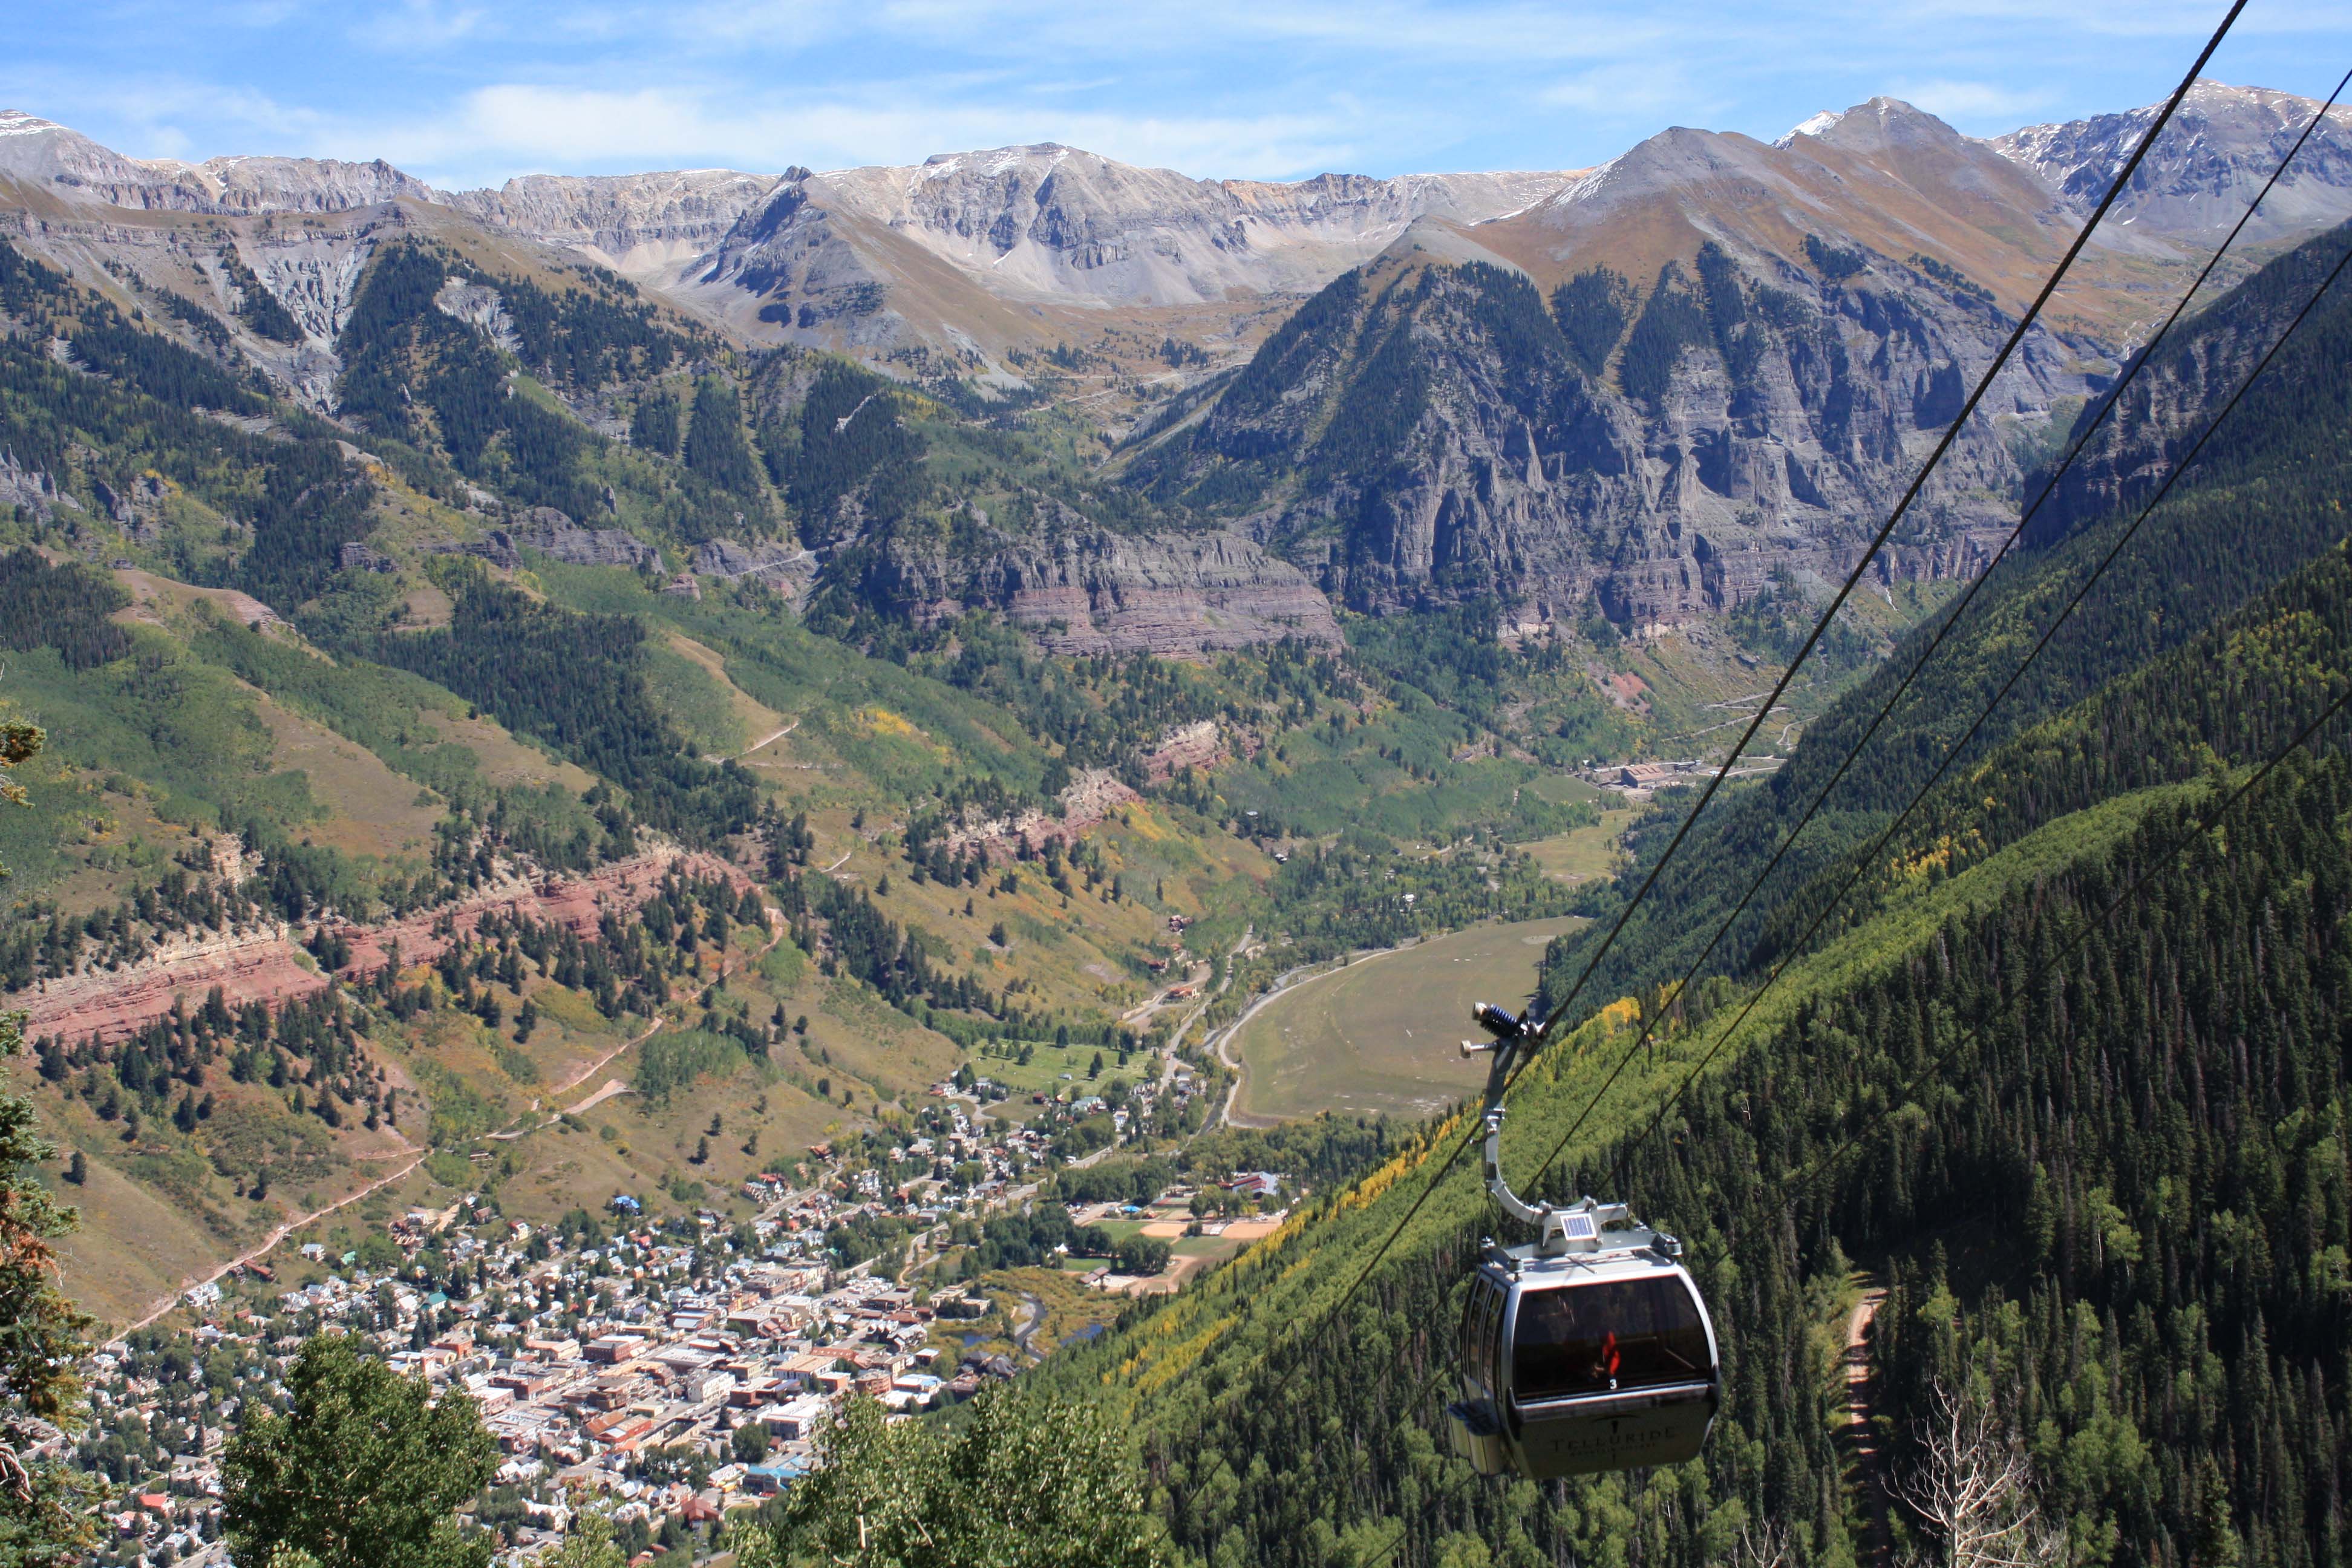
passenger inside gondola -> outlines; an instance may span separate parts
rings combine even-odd
[[[1706,1380],[1711,1376],[1706,1334],[1696,1304],[1677,1277],[1662,1275],[1654,1278],[1613,1280],[1528,1291],[1520,1300],[1514,1336],[1514,1391],[1521,1402],[1622,1391]]]

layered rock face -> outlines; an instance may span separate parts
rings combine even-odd
[[[528,511],[514,534],[516,543],[545,552],[566,563],[657,567],[662,563],[658,549],[622,529],[587,530],[553,507],[536,507]]]
[[[45,983],[39,991],[11,999],[29,1012],[29,1032],[110,1044],[194,1005],[216,986],[232,1007],[257,1002],[274,1005],[325,989],[332,978],[299,952],[295,931],[278,922],[216,933],[192,933],[168,940],[157,952],[119,972],[95,968]],[[491,913],[551,921],[584,937],[593,937],[607,910],[636,908],[671,869],[699,876],[722,876],[739,889],[749,885],[739,868],[713,856],[650,852],[618,861],[579,878],[532,882],[504,866],[505,875],[446,909],[375,926],[342,925],[338,933],[351,942],[352,956],[339,973],[352,980],[379,969],[395,950],[406,963],[429,962]]]
[[[587,251],[627,276],[650,279],[713,250],[745,211],[764,199],[779,184],[778,176],[730,170],[694,170],[609,176],[528,175],[510,180],[498,189],[454,193],[437,198],[487,225],[545,243]]]
[[[279,157],[217,157],[199,163],[126,158],[65,127],[20,111],[0,111],[0,174],[68,202],[129,208],[231,215],[338,212],[399,199],[430,200],[431,188],[380,159],[367,163]]]
[[[1115,533],[1066,510],[1041,538],[1013,538],[982,527],[953,541],[891,539],[877,552],[862,586],[870,599],[928,625],[981,608],[1000,612],[1052,652],[1080,656],[1110,653],[1182,654],[1239,647],[1295,637],[1334,647],[1341,638],[1329,602],[1304,574],[1246,539],[1224,532],[1143,536]]]
[[[1293,184],[1194,179],[1166,169],[1138,168],[1074,148],[1050,143],[934,157],[914,167],[870,167],[824,174],[810,184],[811,199],[853,208],[1005,294],[1150,304],[1214,301],[1234,289],[1260,293],[1308,291],[1377,253],[1419,217],[1433,214],[1474,223],[1526,206],[1559,188],[1571,175],[1542,173],[1409,176],[1396,180],[1328,174]]]
[[[566,564],[625,566],[635,569],[658,569],[662,563],[659,549],[623,529],[587,530],[555,508],[535,507],[523,513],[513,527],[491,529],[481,539],[466,544],[441,546],[446,551],[477,555],[509,570],[521,564],[520,550],[526,548],[543,552]]]
[[[785,180],[751,206],[709,255],[681,268],[673,289],[750,333],[881,351],[912,337],[980,359],[1003,343],[1045,335],[1032,310],[1051,303],[1106,310],[1225,303],[1308,292],[1375,254],[1423,216],[1470,223],[1519,209],[1559,189],[1571,175],[1554,174],[1424,175],[1386,180],[1330,174],[1295,184],[1200,180],[1051,144],[936,157],[919,166],[863,168]]]

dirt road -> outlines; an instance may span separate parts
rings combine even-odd
[[[1847,1320],[1843,1357],[1847,1419],[1836,1435],[1848,1489],[1858,1489],[1865,1520],[1862,1562],[1883,1564],[1892,1560],[1893,1538],[1888,1518],[1889,1494],[1885,1458],[1874,1420],[1875,1386],[1868,1343],[1871,1325],[1887,1293],[1874,1279],[1865,1276],[1864,1291]]]
[[[147,1315],[124,1329],[116,1338],[116,1342],[161,1318],[179,1305],[185,1292],[200,1284],[215,1282],[233,1271],[265,1256],[294,1232],[361,1200],[383,1187],[407,1175],[424,1162],[425,1152],[416,1150],[401,1168],[371,1183],[337,1202],[286,1222],[272,1232],[266,1241],[224,1264],[202,1279],[184,1279],[173,1292],[160,1300]]]

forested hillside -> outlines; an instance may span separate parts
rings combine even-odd
[[[2292,760],[2210,834],[2199,829],[2247,772],[2193,761],[2275,748],[2352,682],[2352,569],[2340,549],[2227,626],[2000,754],[1985,770],[2010,798],[2051,804],[2037,831],[1953,874],[1916,879],[1789,988],[1793,997],[1667,1111],[1655,1137],[1626,1138],[1671,1096],[1723,1018],[1694,1008],[1608,1100],[1541,1190],[1621,1194],[1685,1237],[1726,1344],[1727,1405],[1704,1463],[1686,1471],[1538,1487],[1481,1482],[1446,1456],[1438,1420],[1463,1268],[1494,1220],[1465,1168],[1383,1257],[1375,1252],[1438,1161],[1411,1154],[1198,1296],[1142,1315],[1067,1375],[1132,1391],[1179,1539],[1211,1562],[1307,1563],[1401,1560],[1719,1562],[1764,1521],[1784,1528],[1797,1561],[1850,1562],[1865,1517],[1840,1474],[1832,1371],[1857,1259],[1891,1283],[1874,1347],[1885,1391],[1875,1415],[1900,1463],[1935,1384],[1987,1402],[2015,1426],[2080,1560],[2338,1562],[2344,1547],[2347,1298],[2341,1276],[2352,1211],[2345,1150],[2348,774],[2340,758]],[[1514,1102],[1515,1183],[1521,1184],[1634,1031],[1629,1005],[1568,1038]],[[2191,783],[2139,789],[2150,755],[2188,760]]]
[[[2138,483],[2131,507],[2044,530],[2005,559],[1874,738],[1868,755],[1843,776],[1706,964],[1711,972],[1733,972],[1769,958],[1759,949],[1768,919],[1784,919],[1809,881],[1842,882],[1836,869],[1846,853],[1874,840],[1927,782],[2047,629],[2057,632],[1951,768],[1954,780],[2004,740],[2194,637],[2245,598],[2284,577],[2345,536],[2341,497],[2352,484],[2340,435],[2352,419],[2352,297],[2325,296],[2165,501],[2133,531],[2149,485]],[[1679,977],[1836,773],[1837,766],[1917,663],[1937,627],[1924,625],[1813,722],[1790,763],[1759,789],[1725,800],[1695,830],[1590,984],[1587,995],[1600,1000]],[[2241,324],[2255,306],[2290,293],[2298,305],[2342,257],[2352,235],[2338,230],[2273,263],[2207,312],[2184,322],[2166,356],[2209,365],[2169,446],[2182,453],[2293,313],[2271,304],[2258,312],[2268,329],[2254,334]],[[1627,836],[1637,864],[1663,852],[1681,812],[1663,809]],[[1584,963],[1586,950],[1571,945],[1554,957],[1550,983],[1561,994]],[[2059,624],[2062,610],[2129,531],[2130,537],[2074,614]],[[1913,824],[1893,852],[1908,857],[1933,848],[1936,830]],[[2131,459],[2135,473],[2159,460],[2154,447]]]
[[[0,236],[0,1017],[27,1020],[0,1079],[0,1245],[18,1190],[43,1227],[16,1261],[124,1332],[91,1420],[47,1400],[55,1433],[0,1422],[0,1479],[32,1437],[133,1521],[91,1550],[118,1568],[174,1519],[171,1553],[293,1542],[254,1456],[319,1412],[320,1378],[446,1420],[457,1454],[417,1528],[473,1560],[555,1542],[554,1503],[582,1523],[555,1561],[950,1562],[1013,1488],[1083,1563],[1088,1509],[1118,1514],[1117,1561],[1152,1568],[1860,1565],[1950,1545],[1906,1490],[1938,1461],[1927,1422],[1957,1408],[2015,1478],[2036,1563],[2352,1565],[2352,295],[2326,295],[2160,506],[2154,489],[2352,243],[2341,227],[2278,255],[2178,328],[1981,590],[1955,598],[2115,383],[2093,337],[2032,333],[2001,395],[2030,414],[1971,434],[1801,670],[1790,660],[1877,510],[1948,424],[2010,299],[1952,262],[1812,234],[1772,257],[1707,237],[1632,275],[1597,259],[1547,283],[1429,230],[1307,298],[1214,387],[1123,438],[1085,408],[1147,400],[1118,353],[1059,342],[1019,385],[959,361],[764,345],[568,251],[395,205],[351,249],[335,303],[253,269],[221,216],[160,229],[149,262],[66,271]],[[1447,1442],[1465,1268],[1510,1227],[1475,1176],[1454,1037],[1427,1021],[1474,963],[1561,1010],[1557,1036],[1511,1090],[1505,1159],[1519,1191],[1621,1199],[1682,1241],[1723,1347],[1723,1411],[1702,1458],[1679,1468],[1544,1484],[1477,1479]],[[1294,1067],[1334,995],[1324,1088],[1260,1101],[1253,1018]],[[1734,734],[1758,743],[1622,925]],[[609,1519],[561,1489],[585,1465],[641,1484]],[[1826,788],[1826,800],[1712,952],[1701,951]],[[52,1197],[79,1205],[82,1242],[51,1257]],[[497,1391],[502,1458],[461,1389]],[[1180,372],[1208,357],[1171,331],[1155,362]],[[941,1417],[887,1424],[867,1395]]]
[[[2077,1563],[2343,1562],[2352,1331],[2342,1259],[2352,1237],[2352,1169],[2345,1154],[2352,792],[2341,712],[2258,783],[2255,772],[2352,689],[2352,588],[2330,428],[2346,392],[2340,301],[2256,394],[2205,478],[2158,510],[1986,738],[1881,862],[1847,862],[1927,774],[2128,518],[2103,519],[2006,567],[1792,867],[1706,983],[1679,999],[1643,990],[1675,975],[1897,678],[1903,649],[1811,732],[1780,779],[1727,803],[1623,941],[1630,948],[1512,1098],[1505,1158],[1520,1190],[1621,1197],[1685,1238],[1725,1347],[1726,1407],[1703,1460],[1680,1469],[1537,1486],[1480,1480],[1448,1453],[1444,1423],[1465,1269],[1500,1222],[1465,1162],[1444,1163],[1470,1129],[1457,1116],[1341,1201],[1320,1207],[1201,1294],[1143,1311],[1062,1374],[1130,1401],[1178,1542],[1210,1563],[1856,1562],[1883,1536],[1926,1540],[1921,1515],[1874,1500],[1924,1463],[1924,1424],[1948,1397],[2013,1433],[2042,1517]],[[1840,1354],[1864,1285],[1885,1289],[1867,1343],[1874,1458],[1853,1468]],[[1859,892],[1808,949],[1793,945],[1833,891],[1858,870]],[[1653,855],[1686,802],[1665,795],[1645,830]],[[1583,962],[1573,941],[1553,954],[1548,984],[1561,990]],[[1776,961],[1790,966],[1752,1014],[1742,1007]]]
[[[512,273],[415,239],[383,246],[356,286],[334,421],[288,404],[198,306],[143,314],[1,243],[0,474],[14,499],[0,516],[0,692],[49,729],[28,810],[0,813],[0,850],[14,868],[0,980],[34,1015],[27,1077],[79,1166],[98,1250],[76,1287],[119,1322],[290,1221],[395,1178],[373,1205],[484,1185],[543,1221],[601,1184],[688,1206],[845,1128],[898,1126],[929,1085],[989,1073],[1030,1093],[1130,1092],[1185,1012],[1150,1004],[1257,932],[1247,973],[1501,915],[1556,913],[1566,890],[1503,847],[1592,820],[1544,776],[1579,737],[1633,731],[1558,652],[1505,647],[1477,617],[1314,641],[1291,632],[1186,662],[1130,650],[1055,658],[984,605],[926,624],[859,596],[861,563],[962,519],[1099,515],[1131,530],[1157,514],[1072,466],[1040,432],[960,412],[839,360],[792,352],[749,357],[585,273]],[[531,1106],[597,1070],[636,1092],[530,1137]],[[1205,1069],[1187,1102],[1151,1106],[1137,1132],[1181,1139],[1209,1117],[1223,1079]],[[843,568],[814,584],[803,539],[837,552]],[[1112,1137],[1100,1114],[1067,1135],[1072,1156]],[[1479,854],[1424,863],[1429,845],[1460,843]]]

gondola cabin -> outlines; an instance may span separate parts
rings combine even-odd
[[[1591,1205],[1548,1214],[1543,1243],[1506,1250],[1490,1245],[1471,1283],[1462,1327],[1463,1399],[1449,1409],[1456,1449],[1483,1474],[1511,1472],[1544,1479],[1677,1463],[1698,1455],[1719,1406],[1719,1375],[1714,1331],[1700,1294],[1678,1259],[1679,1243],[1640,1226],[1603,1229],[1623,1208]]]

